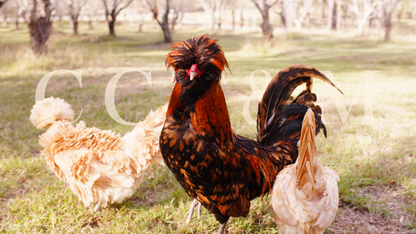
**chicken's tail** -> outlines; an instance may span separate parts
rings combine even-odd
[[[311,93],[313,81],[312,77],[320,79],[334,87],[342,93],[327,77],[316,69],[305,65],[294,65],[285,68],[278,73],[271,81],[268,86],[259,105],[257,123],[258,141],[265,145],[273,145],[277,140],[286,139],[299,140],[303,117],[307,110],[311,108],[315,114],[316,122],[318,131],[322,128],[326,137],[326,131],[325,127],[321,121],[321,108],[313,103],[317,100],[315,93]],[[295,88],[306,83],[306,90],[302,91],[289,105],[288,101]]]
[[[296,175],[297,181],[296,185],[300,190],[305,184],[309,183],[313,186],[311,187],[314,188],[315,182],[315,169],[314,160],[317,153],[315,138],[316,129],[315,120],[315,116],[312,110],[308,109],[307,113],[305,114],[304,119],[302,123],[302,127],[300,140],[299,145],[299,152],[297,161],[296,171]]]
[[[130,157],[135,173],[139,173],[144,170],[150,165],[154,163],[162,163],[163,161],[159,148],[159,139],[161,130],[165,121],[168,104],[167,102],[166,104],[158,108],[155,112],[151,111],[142,122],[139,122],[133,130],[125,135],[123,138],[124,143],[123,148],[123,152]]]
[[[58,98],[50,97],[36,102],[31,111],[30,120],[34,126],[38,129],[42,129],[55,123],[56,122],[72,122],[74,119],[74,111],[69,104],[64,101],[65,100]]]

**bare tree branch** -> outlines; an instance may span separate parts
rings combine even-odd
[[[108,23],[110,34],[110,36],[115,36],[114,26],[115,26],[116,19],[119,13],[124,9],[130,5],[133,1],[133,0],[124,1],[122,0],[113,0],[112,8],[110,9],[109,10],[109,5],[107,2],[107,0],[102,0],[105,9],[105,13],[106,19]],[[123,6],[122,3],[125,3]]]
[[[258,10],[262,11],[262,10],[260,6],[257,1],[258,0],[252,0],[252,1],[258,9]]]
[[[0,9],[3,5],[3,4],[7,2],[9,0],[3,0],[1,1],[0,2]]]
[[[116,15],[118,15],[121,11],[129,6],[133,1],[134,0],[129,0],[125,5],[121,7],[117,10]]]

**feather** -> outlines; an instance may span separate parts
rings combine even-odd
[[[70,105],[61,99],[51,97],[37,102],[31,112],[30,119],[35,126],[40,127],[50,126],[47,131],[40,136],[40,144],[44,147],[43,152],[46,158],[48,167],[63,181],[67,183],[72,191],[83,203],[87,207],[93,204],[101,204],[104,208],[109,203],[119,203],[132,196],[142,181],[145,174],[151,164],[163,162],[159,149],[159,135],[165,119],[167,104],[161,107],[156,112],[150,112],[144,120],[136,125],[134,129],[123,137],[112,132],[95,128],[87,128],[83,121],[74,126],[69,122],[73,120],[74,113]]]
[[[272,192],[271,201],[274,213],[274,220],[279,228],[279,233],[287,234],[292,233],[323,233],[325,229],[331,225],[336,215],[338,207],[338,192],[337,181],[339,181],[339,177],[336,172],[326,167],[322,166],[317,157],[315,137],[316,130],[314,113],[309,109],[305,115],[302,125],[302,129],[300,141],[299,154],[297,161],[293,164],[285,167],[277,176]]]

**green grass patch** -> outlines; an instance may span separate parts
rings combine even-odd
[[[117,111],[122,118],[130,122],[139,122],[152,109],[156,109],[168,99],[171,91],[171,72],[165,70],[164,61],[170,45],[161,43],[162,37],[159,30],[151,29],[140,34],[126,26],[116,27],[118,37],[114,39],[106,38],[106,25],[96,25],[92,31],[82,24],[82,34],[74,38],[67,26],[55,27],[50,41],[51,49],[47,56],[36,57],[31,53],[26,30],[14,31],[0,28],[0,227],[0,231],[8,233],[201,233],[215,232],[218,224],[213,216],[203,209],[201,220],[197,220],[196,215],[189,225],[185,224],[186,214],[192,200],[187,196],[166,167],[155,165],[135,195],[124,203],[110,206],[97,213],[90,212],[53,173],[47,169],[45,159],[39,154],[38,137],[44,130],[36,130],[29,122],[30,111],[35,102],[35,92],[40,79],[50,72],[63,69],[78,72],[82,75],[82,88],[71,73],[59,72],[50,79],[45,95],[63,98],[73,106],[77,116],[82,112],[80,119],[86,122],[87,126],[113,130],[124,134],[134,127],[119,124],[110,117],[105,106],[105,89],[114,75],[127,69],[133,69],[151,72],[152,88],[141,73],[135,72],[125,73],[117,85],[115,100]],[[404,217],[414,217],[416,210],[416,198],[416,100],[416,43],[398,36],[396,41],[384,43],[359,37],[316,33],[310,32],[292,34],[287,40],[278,38],[270,45],[262,46],[259,33],[210,34],[213,38],[218,38],[229,62],[232,74],[227,72],[223,85],[233,128],[238,133],[255,139],[256,127],[248,124],[243,115],[243,105],[251,95],[250,116],[255,120],[259,95],[253,94],[248,78],[255,70],[264,70],[274,76],[280,69],[293,64],[307,64],[323,71],[331,71],[336,85],[343,91],[345,95],[338,94],[327,85],[316,81],[314,88],[324,112],[328,135],[326,139],[321,135],[317,138],[319,157],[323,164],[337,171],[341,179],[339,183],[340,199],[351,207],[365,213],[379,215],[388,223],[395,222],[395,215],[398,211],[393,209],[382,199],[373,196],[367,189],[389,186],[393,188],[403,206]],[[256,199],[252,204],[250,214],[245,218],[232,218],[228,226],[229,233],[278,233],[277,226],[273,223],[269,197]],[[371,124],[363,125],[367,87],[360,83],[363,73],[371,70],[380,71],[375,76],[372,83],[373,95],[371,101],[373,117]],[[343,122],[333,101],[333,96],[341,98],[347,110],[352,105],[346,123]],[[179,30],[174,36],[175,42],[205,32]],[[265,88],[267,81],[262,72],[257,72],[254,79],[260,90]],[[415,219],[405,218],[401,226],[407,231],[416,230]],[[383,194],[388,196],[392,190],[386,190]],[[343,227],[341,221],[334,224]]]

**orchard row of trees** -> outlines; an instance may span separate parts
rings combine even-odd
[[[153,19],[159,26],[163,33],[165,42],[171,42],[176,23],[181,22],[186,13],[199,12],[205,12],[212,29],[221,30],[225,18],[231,18],[232,29],[236,28],[236,21],[240,20],[240,27],[247,23],[249,18],[253,15],[252,9],[256,10],[261,17],[260,27],[265,41],[273,39],[273,32],[276,25],[281,25],[283,32],[287,35],[293,27],[299,30],[303,27],[309,27],[311,14],[320,15],[320,19],[326,21],[327,30],[342,30],[354,24],[360,34],[362,34],[366,26],[384,28],[384,39],[389,40],[392,27],[392,18],[395,14],[399,23],[403,16],[412,18],[415,10],[416,0],[0,0],[0,13],[3,17],[3,25],[7,26],[9,18],[14,19],[15,27],[19,28],[19,20],[23,20],[28,26],[31,38],[32,49],[37,53],[47,53],[47,47],[53,19],[60,21],[62,17],[67,16],[72,26],[74,35],[78,34],[78,23],[81,16],[88,21],[90,28],[93,20],[102,17],[107,22],[110,36],[116,37],[115,28],[118,15],[123,11],[125,15],[139,15],[139,31],[143,24],[144,14],[151,14]],[[236,20],[238,12],[240,17]]]

